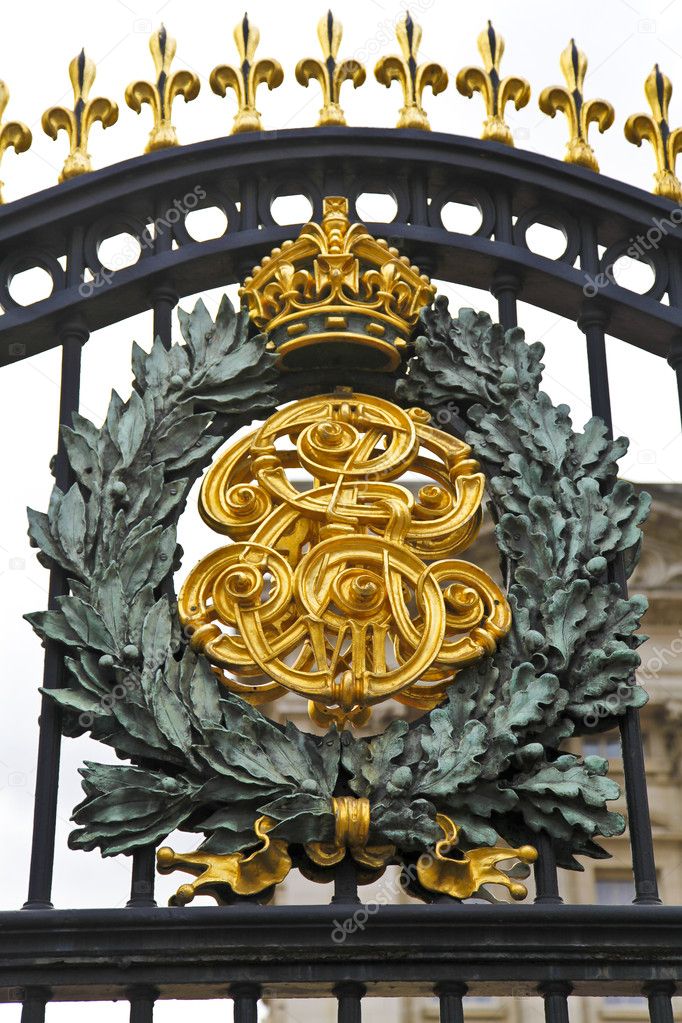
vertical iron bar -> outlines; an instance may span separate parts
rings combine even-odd
[[[682,418],[682,335],[677,335],[672,341],[667,360],[669,364],[676,374],[681,420]]]
[[[28,894],[24,909],[52,909],[52,886],[61,740],[61,715],[58,705],[43,694],[41,701],[39,738],[36,771],[33,830]],[[72,482],[72,476],[61,432],[61,426],[71,425],[73,412],[78,411],[82,347],[88,337],[88,331],[81,318],[75,318],[62,325],[59,331],[62,350],[58,445],[54,468],[55,484],[66,493]],[[43,677],[44,689],[62,688],[64,682],[63,647],[54,641],[46,641]],[[65,571],[56,565],[50,572],[48,596],[48,610],[56,609],[58,598],[68,592],[68,581]]]
[[[669,304],[679,310],[682,306],[682,253],[676,249],[670,249],[669,256]],[[673,337],[667,359],[668,363],[676,374],[681,420],[682,418],[682,332]]]
[[[154,890],[155,886],[155,845],[134,850],[132,858],[132,867],[130,897],[127,903],[127,907],[155,906]],[[153,339],[159,338],[166,350],[170,349],[172,341],[172,312],[178,300],[177,292],[169,284],[161,283],[152,288],[151,297],[153,316]],[[169,230],[160,230],[159,224],[165,222],[164,215],[157,210],[156,231],[154,242],[155,255],[170,250],[172,246],[172,236]],[[172,579],[169,579],[170,589],[169,597],[173,596]]]
[[[412,174],[408,181],[409,206],[406,217],[411,225],[429,226],[429,213],[428,194],[429,190],[427,173],[419,171]],[[412,261],[418,265],[421,272],[431,277],[436,275],[437,269],[436,255],[434,249],[428,246],[420,247],[412,251],[411,255]],[[389,237],[389,244],[396,244],[396,240],[390,240],[390,225],[387,225],[387,233]]]
[[[154,1011],[154,1007],[157,991],[153,988],[148,986],[141,985],[131,988],[128,993],[130,1004],[130,1012],[129,1019],[130,1023],[153,1023]]]
[[[490,288],[491,292],[498,302],[498,312],[499,320],[505,331],[518,326],[517,309],[517,298],[521,285],[520,277],[514,273],[503,270],[497,270],[494,276]]]
[[[636,708],[629,707],[619,720],[630,840],[635,886],[635,904],[660,904],[658,892],[639,713]],[[605,422],[609,438],[613,438],[613,432],[605,338],[608,310],[598,298],[586,298],[578,323],[579,329],[585,334],[593,415],[600,416]],[[594,279],[599,266],[597,243],[593,221],[585,216],[581,223],[581,268]],[[609,578],[619,586],[623,597],[627,599],[627,580],[622,557],[618,556],[610,567]]]
[[[331,900],[332,904],[356,905],[361,903],[358,893],[357,874],[354,861],[348,852],[343,860],[337,864],[334,870],[334,892]]]
[[[258,1002],[261,992],[259,985],[251,983],[236,983],[230,986],[230,994],[233,999],[234,1005],[233,1023],[258,1023]]]
[[[490,291],[497,300],[499,321],[506,331],[518,325],[517,314],[517,299],[520,292],[522,281],[517,273],[500,264],[493,277],[490,287]],[[496,242],[512,245],[514,241],[513,236],[513,225],[511,199],[508,193],[500,189],[495,196],[495,220],[494,237]]]
[[[439,1017],[440,1023],[464,1023],[463,998],[467,991],[467,984],[460,982],[442,982],[436,986],[435,992],[439,999]]]
[[[544,1000],[546,1023],[569,1023],[568,998],[572,990],[572,984],[562,981],[550,981],[539,985],[538,989]]]
[[[362,1013],[361,1001],[366,992],[366,986],[360,982],[347,980],[334,985],[333,992],[337,998],[338,1008],[338,1023],[361,1023]]]
[[[564,902],[559,893],[558,876],[555,856],[551,841],[545,832],[540,832],[537,837],[532,840],[538,852],[538,858],[534,866],[534,873],[536,893],[534,902],[542,904],[558,904]]]
[[[30,988],[26,990],[22,1004],[21,1023],[44,1023],[46,1005],[49,998],[49,991],[44,988]]]
[[[240,205],[239,231],[243,232],[248,231],[253,232],[257,231],[260,224],[259,199],[258,183],[254,175],[240,179],[239,185]],[[248,256],[244,256],[235,264],[235,275],[240,282],[252,272],[256,256],[251,252]]]
[[[648,997],[650,1023],[674,1023],[674,1017],[672,1003],[672,996],[675,992],[676,986],[673,982],[665,981],[652,981],[644,985],[643,992]]]
[[[127,903],[127,907],[157,906],[154,896],[155,868],[155,855],[156,849],[154,845],[150,845],[135,850],[132,859],[132,864],[130,898]]]
[[[172,341],[172,312],[178,301],[178,296],[175,290],[168,283],[155,286],[151,293],[153,316],[153,339],[159,338],[166,349],[170,349]]]

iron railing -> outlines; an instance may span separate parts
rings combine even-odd
[[[368,191],[392,195],[398,208],[393,222],[367,224],[373,234],[388,238],[434,278],[493,291],[504,326],[515,326],[517,299],[551,311],[577,324],[585,339],[593,411],[612,427],[604,333],[664,358],[675,368],[682,396],[682,228],[670,218],[673,203],[576,167],[492,143],[413,131],[324,128],[238,136],[148,155],[84,177],[0,208],[0,362],[5,364],[60,345],[62,370],[59,422],[67,425],[78,406],[81,350],[92,331],[151,307],[154,333],[170,346],[172,310],[181,296],[240,280],[265,253],[299,230],[276,224],[270,210],[276,196],[303,194],[319,217],[323,195],[348,195],[353,217],[358,196]],[[568,994],[647,995],[653,1023],[673,1020],[671,997],[682,976],[682,907],[660,907],[638,713],[630,709],[622,720],[621,735],[636,905],[610,908],[562,905],[550,847],[540,841],[534,906],[409,905],[381,907],[341,945],[330,937],[334,922],[356,914],[360,905],[353,875],[339,867],[332,906],[157,909],[154,899],[154,849],[133,856],[130,900],[126,909],[53,910],[51,900],[60,745],[59,709],[52,701],[42,700],[29,890],[24,910],[1,913],[0,993],[8,1001],[23,1001],[23,1023],[42,1022],[47,1000],[129,999],[136,1023],[151,1020],[155,998],[232,997],[238,1023],[255,1023],[259,996],[334,995],[343,1023],[359,1020],[363,995],[439,995],[442,1021],[461,1021],[463,994],[543,994],[549,1023],[568,1020]],[[652,288],[643,296],[616,284],[607,269],[635,237],[664,222],[666,229],[646,258],[655,273]],[[392,383],[348,367],[331,375],[283,374],[278,387],[281,402],[342,383],[377,393]],[[211,241],[194,242],[184,225],[183,196],[200,187],[203,207],[220,207],[228,217],[225,234]],[[42,266],[54,279],[51,296],[22,308],[10,295],[11,276],[31,266]],[[98,258],[99,242],[124,231],[139,238],[142,254],[134,265],[112,272]],[[526,245],[526,232],[534,222],[560,228],[566,239],[566,251],[556,260],[535,253]],[[450,200],[478,207],[483,223],[472,236],[447,231],[440,212]],[[63,685],[62,651],[47,643],[43,686]],[[55,466],[56,483],[64,490],[70,483],[66,451],[60,439]],[[48,604],[67,591],[64,572],[52,569]],[[612,578],[625,591],[625,573],[617,563]]]

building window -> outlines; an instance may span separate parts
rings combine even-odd
[[[583,737],[582,742],[582,751],[584,756],[595,755],[602,757],[609,760],[618,759],[622,758],[622,754],[619,734],[616,729],[606,733],[601,733]]]
[[[595,876],[596,902],[600,905],[626,905],[632,903],[635,894],[633,880],[631,875],[613,872],[597,871]]]

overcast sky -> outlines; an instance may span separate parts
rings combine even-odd
[[[232,94],[222,101],[210,91],[208,76],[215,64],[235,61],[232,29],[243,13],[242,5],[195,0],[190,4],[175,0],[97,0],[31,1],[4,5],[0,44],[0,74],[12,94],[6,118],[25,120],[35,133],[33,149],[19,158],[9,151],[1,167],[7,201],[54,185],[66,154],[66,137],[52,143],[40,130],[40,116],[49,105],[69,102],[68,63],[83,45],[98,66],[94,94],[114,98],[120,106],[120,122],[105,132],[95,126],[89,146],[96,168],[142,153],[151,126],[148,106],[139,117],[126,107],[122,96],[128,81],[153,75],[146,39],[162,19],[178,41],[177,67],[192,68],[201,78],[201,94],[193,104],[175,104],[173,116],[182,144],[215,137],[229,131],[235,107]],[[483,115],[482,99],[465,100],[453,87],[457,69],[480,61],[475,40],[489,16],[506,42],[503,72],[528,77],[534,93],[526,110],[506,112],[520,147],[562,158],[567,124],[560,114],[553,122],[538,111],[537,96],[544,86],[560,82],[559,56],[572,34],[590,59],[586,95],[608,98],[616,108],[616,125],[604,136],[591,136],[604,173],[649,190],[655,161],[648,145],[638,150],[623,139],[623,122],[630,113],[646,109],[642,83],[656,60],[680,89],[671,106],[672,126],[682,123],[682,0],[575,0],[569,5],[526,0],[462,4],[446,0],[414,0],[411,13],[424,29],[421,59],[444,62],[451,76],[450,89],[435,99],[428,92],[424,101],[434,130],[478,136]],[[3,501],[0,507],[0,585],[3,679],[0,725],[0,799],[5,836],[0,844],[0,907],[16,908],[24,901],[27,881],[42,650],[21,614],[45,607],[48,577],[26,542],[25,505],[45,510],[52,481],[47,466],[55,448],[60,355],[55,350],[2,370]],[[616,341],[608,342],[615,429],[632,437],[631,451],[623,461],[623,474],[634,480],[667,483],[682,480],[682,454],[674,375],[665,362]],[[248,13],[262,35],[259,56],[275,56],[285,67],[285,84],[275,93],[259,92],[258,103],[268,130],[314,125],[321,100],[316,82],[306,91],[296,83],[292,69],[299,58],[317,54],[316,25],[325,5],[252,0]],[[71,808],[81,797],[76,769],[83,759],[111,759],[107,750],[85,739],[63,743],[54,897],[57,906],[123,905],[128,897],[128,862],[66,850]],[[385,90],[372,77],[377,56],[396,51],[392,30],[404,6],[394,0],[337,0],[334,10],[345,28],[341,57],[356,56],[368,65],[368,82],[356,93],[346,85],[341,99],[350,125],[392,126],[402,99],[398,87]],[[126,398],[130,388],[130,342],[150,346],[151,317],[144,314],[94,335],[84,350],[81,412],[100,424],[113,386]],[[586,360],[578,329],[551,314],[521,306],[520,321],[531,340],[542,340],[547,349],[545,387],[554,399],[568,402],[579,425],[589,416]],[[190,508],[180,531],[188,565],[216,545]],[[496,313],[491,295],[453,285],[442,285],[455,307],[470,305]],[[91,1019],[92,1009],[52,1005],[49,1020]],[[98,1020],[125,1019],[125,1005],[98,1008]],[[225,1019],[225,1007],[218,1004],[201,1009],[204,1020]],[[17,282],[25,301],[36,298],[37,280]],[[160,1005],[157,1020],[179,1019],[177,1006]],[[19,1019],[19,1007],[0,1007],[0,1023]],[[176,885],[171,877],[158,885],[163,900]],[[220,293],[204,296],[214,311]],[[124,246],[113,246],[124,259]]]

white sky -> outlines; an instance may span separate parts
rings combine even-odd
[[[241,4],[144,0],[63,0],[58,4],[37,0],[4,5],[0,44],[0,74],[12,93],[6,117],[27,121],[34,133],[33,149],[19,158],[9,151],[2,165],[6,201],[54,185],[66,153],[66,137],[52,143],[40,130],[40,116],[49,105],[69,102],[67,65],[83,44],[99,69],[93,93],[116,99],[120,108],[119,124],[103,133],[99,125],[93,129],[90,148],[96,168],[142,153],[151,123],[148,106],[139,117],[125,106],[122,93],[131,79],[152,77],[147,37],[162,19],[178,41],[177,67],[190,67],[201,76],[201,94],[193,104],[176,103],[173,117],[183,144],[214,137],[230,129],[235,108],[232,94],[222,101],[209,90],[208,75],[215,64],[235,61],[232,29],[244,11]],[[622,127],[627,114],[646,109],[642,83],[656,60],[680,89],[672,104],[672,126],[682,122],[682,0],[575,0],[571,5],[525,0],[491,0],[486,4],[415,0],[411,13],[424,29],[421,59],[444,62],[452,78],[448,91],[434,99],[428,91],[424,101],[434,130],[478,136],[483,115],[482,99],[465,100],[453,87],[459,67],[480,63],[475,40],[489,16],[506,42],[503,72],[528,77],[534,90],[529,108],[506,112],[521,147],[562,158],[567,126],[561,114],[553,122],[538,111],[537,96],[545,85],[561,82],[558,58],[572,34],[591,60],[585,94],[610,99],[616,107],[616,124],[605,136],[591,136],[604,173],[649,189],[655,162],[648,145],[639,150],[625,142]],[[45,606],[48,574],[38,565],[26,539],[25,505],[45,509],[52,482],[47,465],[55,449],[60,356],[55,350],[3,370],[1,411],[5,496],[0,507],[0,654],[5,669],[0,718],[0,818],[7,829],[0,846],[0,907],[17,908],[26,896],[42,649],[21,615]],[[609,354],[616,431],[628,433],[633,443],[622,470],[629,478],[663,483],[682,480],[682,449],[674,377],[666,362],[611,340]],[[251,0],[248,11],[262,38],[259,56],[276,56],[285,68],[285,84],[275,92],[260,91],[258,103],[267,129],[309,126],[315,122],[321,99],[316,82],[305,91],[296,83],[292,69],[299,58],[317,54],[316,24],[326,5]],[[84,738],[64,743],[54,895],[56,906],[123,905],[128,897],[128,862],[67,851],[68,816],[81,795],[76,770],[83,759],[109,759],[108,751]],[[357,56],[366,62],[369,80],[356,94],[346,85],[341,99],[350,125],[392,126],[402,101],[397,84],[387,91],[372,78],[377,56],[397,50],[392,29],[404,6],[392,0],[337,0],[334,10],[346,29],[340,57]],[[519,318],[531,341],[541,339],[547,348],[545,386],[553,398],[570,404],[579,425],[589,416],[586,360],[579,331],[551,314],[521,306]],[[142,315],[98,333],[84,349],[81,412],[101,422],[112,386],[128,396],[130,340],[150,344],[151,316]],[[199,528],[190,511],[181,534],[188,565],[214,545],[212,536]],[[470,305],[496,313],[491,295],[445,284],[453,306]],[[91,1018],[90,1008],[50,1005],[49,1020]],[[127,1007],[106,1005],[96,1011],[100,1020],[126,1019]],[[202,1009],[204,1020],[223,1019],[226,1007],[217,1003]],[[178,1008],[168,1003],[157,1008],[157,1020],[179,1019]],[[19,1019],[19,1007],[0,1007],[0,1023]],[[175,887],[172,877],[158,882],[162,899]],[[207,304],[215,311],[219,293],[211,293]]]

